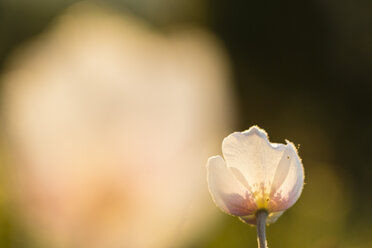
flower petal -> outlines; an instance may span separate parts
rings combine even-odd
[[[285,211],[281,211],[279,212],[270,212],[267,218],[266,223],[267,224],[271,224],[275,222],[284,212]],[[239,218],[244,222],[248,224],[255,225],[256,225],[256,215],[254,214],[250,214],[252,215],[242,216]]]
[[[286,145],[280,144],[270,143],[266,132],[255,125],[245,132],[235,132],[224,139],[222,146],[222,151],[228,167],[236,168],[242,173],[250,187],[255,191],[259,191],[259,188],[265,188],[266,193],[269,193],[276,168],[282,158]]]
[[[232,215],[239,216],[244,216],[249,215],[254,213],[257,209],[252,193],[243,186],[235,177],[233,173],[230,169],[226,167],[226,163],[221,156],[214,156],[209,158],[207,166],[208,174],[208,183],[209,189],[213,199],[217,206],[227,213]]]
[[[266,221],[267,224],[271,224],[277,221],[277,220],[284,212],[285,211],[280,211],[278,212],[270,212]]]
[[[270,196],[270,201],[268,205],[269,210],[275,212],[284,210],[292,206],[297,200],[301,194],[304,182],[304,175],[303,166],[301,161],[297,153],[295,146],[287,140],[287,148],[282,158],[277,167],[273,181]]]

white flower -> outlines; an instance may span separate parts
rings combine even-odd
[[[233,133],[224,139],[222,146],[223,155],[225,160],[220,156],[214,156],[209,158],[207,166],[208,172],[208,183],[210,192],[217,206],[227,213],[238,217],[245,222],[251,224],[256,224],[256,211],[265,209],[268,213],[267,224],[274,223],[281,214],[295,203],[301,194],[304,182],[304,172],[302,164],[295,147],[291,142],[286,141],[287,144],[270,143],[267,133],[262,129],[256,126],[252,126],[249,130]]]

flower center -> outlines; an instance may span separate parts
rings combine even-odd
[[[259,183],[261,184],[257,184],[253,185],[253,196],[254,196],[257,207],[257,209],[268,209],[268,204],[270,200],[269,187],[265,187],[265,184],[263,183]]]

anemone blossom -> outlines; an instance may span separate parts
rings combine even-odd
[[[207,178],[210,192],[214,201],[219,208],[226,213],[238,217],[247,224],[257,225],[257,228],[260,247],[266,247],[265,228],[265,224],[269,224],[274,222],[289,208],[296,202],[301,194],[304,182],[304,172],[301,160],[293,143],[286,141],[286,144],[271,143],[266,132],[255,125],[243,132],[235,132],[226,137],[223,141],[222,146],[222,150],[225,160],[220,156],[213,156],[209,158],[207,165],[208,174]]]

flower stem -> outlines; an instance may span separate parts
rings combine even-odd
[[[268,212],[265,210],[258,210],[256,214],[256,222],[257,232],[258,244],[258,248],[267,248],[266,233],[266,220],[268,216]]]

